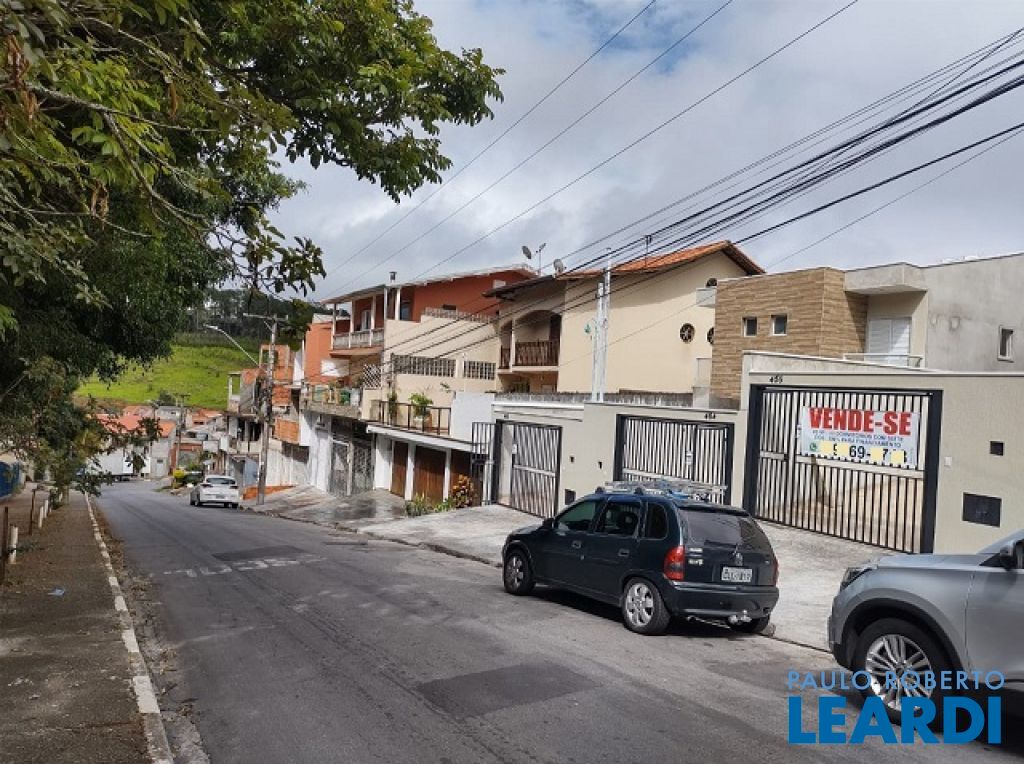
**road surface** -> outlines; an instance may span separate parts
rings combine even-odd
[[[929,760],[1010,761],[1023,749],[944,746],[788,746],[786,671],[833,670],[830,655],[697,622],[675,625],[665,638],[643,638],[624,630],[617,610],[562,593],[540,590],[532,597],[516,598],[503,593],[498,569],[440,554],[237,510],[189,507],[186,497],[157,492],[151,483],[137,482],[108,487],[97,503],[133,574],[147,580],[158,635],[178,669],[158,677],[166,709],[188,708],[211,762],[684,762]],[[816,693],[808,691],[804,705],[815,703]]]

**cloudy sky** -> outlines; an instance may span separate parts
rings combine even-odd
[[[709,93],[849,2],[845,0],[735,0],[678,47],[509,177],[439,226],[439,222],[510,170],[722,5],[726,0],[656,0],[625,32],[473,165],[355,259],[349,259],[435,189],[426,187],[396,206],[375,186],[342,169],[286,165],[286,172],[307,182],[308,190],[282,207],[275,220],[287,234],[313,237],[325,251],[327,272],[316,294],[324,298],[385,280],[392,269],[400,280],[524,261],[519,247],[545,243],[544,264],[561,255],[570,267],[684,214],[685,205],[579,254],[575,250],[757,160],[1024,25],[1024,4],[1016,0],[964,2],[861,0],[820,28],[587,177],[481,241],[473,243]],[[945,164],[741,246],[770,271],[826,264],[849,267],[899,259],[924,264],[950,258],[1024,251],[1024,189],[1019,170],[1024,164],[1023,136],[1009,141],[893,205],[811,248],[807,246],[950,167]],[[489,64],[507,69],[501,81],[505,101],[494,104],[495,118],[474,128],[451,128],[441,136],[455,171],[515,121],[649,1],[535,0],[420,0],[416,8],[434,20],[437,39],[448,48],[481,47]],[[739,240],[769,225],[1018,122],[1024,114],[1023,87],[956,120],[793,202],[709,238]],[[1024,49],[1021,44],[985,61],[979,69]]]

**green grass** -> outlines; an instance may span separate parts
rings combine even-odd
[[[252,366],[251,361],[237,348],[221,346],[172,345],[173,354],[170,358],[156,362],[150,368],[134,367],[126,371],[119,380],[110,385],[98,380],[91,380],[78,389],[78,395],[91,395],[100,400],[125,403],[143,403],[156,398],[162,390],[174,395],[186,393],[188,405],[210,408],[222,409],[226,407],[228,373]]]

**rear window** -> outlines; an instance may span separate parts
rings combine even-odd
[[[738,545],[767,552],[771,550],[770,542],[755,521],[750,516],[720,511],[685,509],[678,509],[679,517],[685,528],[687,541],[699,545],[725,545],[731,547]]]
[[[210,485],[229,486],[235,486],[235,480],[231,478],[221,477],[210,477],[207,481]]]

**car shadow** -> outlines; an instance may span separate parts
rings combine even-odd
[[[622,624],[622,615],[619,608],[569,591],[545,586],[538,586],[531,595],[535,598],[582,612],[615,623]],[[744,634],[736,631],[723,624],[693,618],[689,619],[673,618],[665,635],[692,638],[711,638],[731,640],[751,639],[753,635]]]

